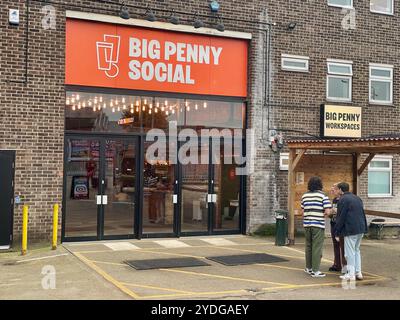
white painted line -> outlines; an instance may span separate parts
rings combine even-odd
[[[191,246],[187,244],[178,240],[161,240],[157,241],[153,241],[156,243],[166,248],[178,248],[185,247],[189,247]]]
[[[204,239],[200,239],[200,240],[210,244],[212,245],[221,246],[228,246],[237,245],[236,243],[226,239],[222,238],[202,238]]]
[[[21,263],[23,262],[34,261],[48,259],[62,256],[66,256],[70,254],[66,253],[65,254],[61,254],[57,255],[49,256],[42,257],[29,259],[16,261],[16,263]]]
[[[125,251],[141,249],[129,242],[111,242],[109,243],[103,243],[105,246],[113,250],[114,251]]]

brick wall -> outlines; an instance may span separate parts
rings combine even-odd
[[[279,155],[271,152],[267,140],[268,128],[293,129],[316,135],[319,133],[319,105],[325,102],[326,58],[353,60],[353,105],[363,107],[363,136],[397,132],[399,121],[398,105],[400,90],[398,85],[399,73],[397,20],[400,13],[397,5],[394,17],[369,13],[369,1],[355,1],[357,29],[346,31],[341,26],[342,16],[340,8],[328,7],[324,0],[238,1],[220,1],[223,21],[227,30],[251,32],[253,36],[250,46],[249,69],[248,125],[255,131],[255,173],[248,177],[247,208],[247,230],[251,231],[260,224],[273,221],[272,210],[287,207],[287,173],[279,171]],[[17,149],[16,177],[15,191],[30,207],[30,238],[47,238],[51,231],[51,206],[56,202],[61,203],[62,193],[64,111],[65,94],[64,79],[65,9],[116,15],[118,6],[100,1],[78,0],[58,1],[65,4],[54,4],[56,11],[56,30],[46,30],[42,28],[42,2],[30,0],[28,83],[15,83],[8,80],[23,82],[25,71],[25,1],[2,0],[0,4],[0,148]],[[395,68],[394,77],[394,106],[377,106],[368,104],[368,66],[370,62],[393,64]],[[137,0],[127,0],[126,4],[143,6],[150,5],[161,20],[165,20],[173,9],[193,14],[197,12],[209,15],[208,1],[191,0],[183,1]],[[310,56],[310,72],[305,74],[280,70],[280,58],[282,53]],[[368,200],[368,206],[380,207],[383,202],[391,210],[398,209],[398,178],[394,170],[394,197],[388,201]],[[21,24],[13,27],[8,24],[8,8],[20,8]],[[274,22],[271,33],[271,51],[267,51],[265,30],[266,26],[260,22]],[[21,233],[21,208],[15,207],[15,237]],[[183,24],[191,24],[192,17],[177,13]],[[286,130],[282,130],[286,138],[305,135]],[[131,9],[133,18],[143,18],[144,11]],[[269,87],[271,92],[269,109],[265,104],[266,91]],[[297,22],[296,28],[290,32],[286,27],[291,20]],[[216,18],[206,18],[206,25],[216,25]],[[271,58],[271,69],[266,64],[268,52]],[[266,69],[271,76],[265,87]],[[394,161],[394,169],[400,166],[397,157]],[[237,19],[251,20],[255,23],[244,22]]]

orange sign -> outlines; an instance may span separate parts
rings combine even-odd
[[[67,19],[66,30],[66,84],[71,85],[93,86],[141,90],[244,97],[247,97],[247,66],[248,42],[243,40],[166,31],[72,19]]]

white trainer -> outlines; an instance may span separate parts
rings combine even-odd
[[[346,281],[350,280],[351,281],[355,281],[356,279],[355,275],[352,276],[348,273],[347,273],[344,275],[339,277],[343,280],[347,280]]]
[[[356,273],[356,279],[359,280],[363,280],[363,276],[361,272],[357,272],[359,273]]]
[[[327,275],[319,271],[316,272],[312,272],[311,275],[313,278],[321,278],[326,276]]]

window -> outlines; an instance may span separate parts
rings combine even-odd
[[[287,153],[281,153],[280,156],[280,170],[283,171],[287,171],[289,168],[289,154]]]
[[[327,99],[333,101],[346,101],[350,102],[352,98],[352,62],[346,61],[338,61],[328,60],[327,67],[328,67],[327,84]]]
[[[294,71],[301,72],[308,72],[309,70],[309,57],[298,56],[282,54],[281,59],[281,66],[282,70]]]
[[[328,0],[328,4],[329,6],[342,7],[349,8],[353,8],[353,0]]]
[[[384,14],[393,15],[394,11],[394,1],[392,0],[371,0],[370,3],[370,11],[372,12]]]
[[[369,100],[371,103],[386,104],[392,104],[393,100],[393,66],[382,65],[370,64],[369,73],[369,96],[370,96]]]
[[[376,197],[377,196],[382,197],[388,196],[392,196],[392,157],[377,156],[369,163],[368,174],[368,196]]]

